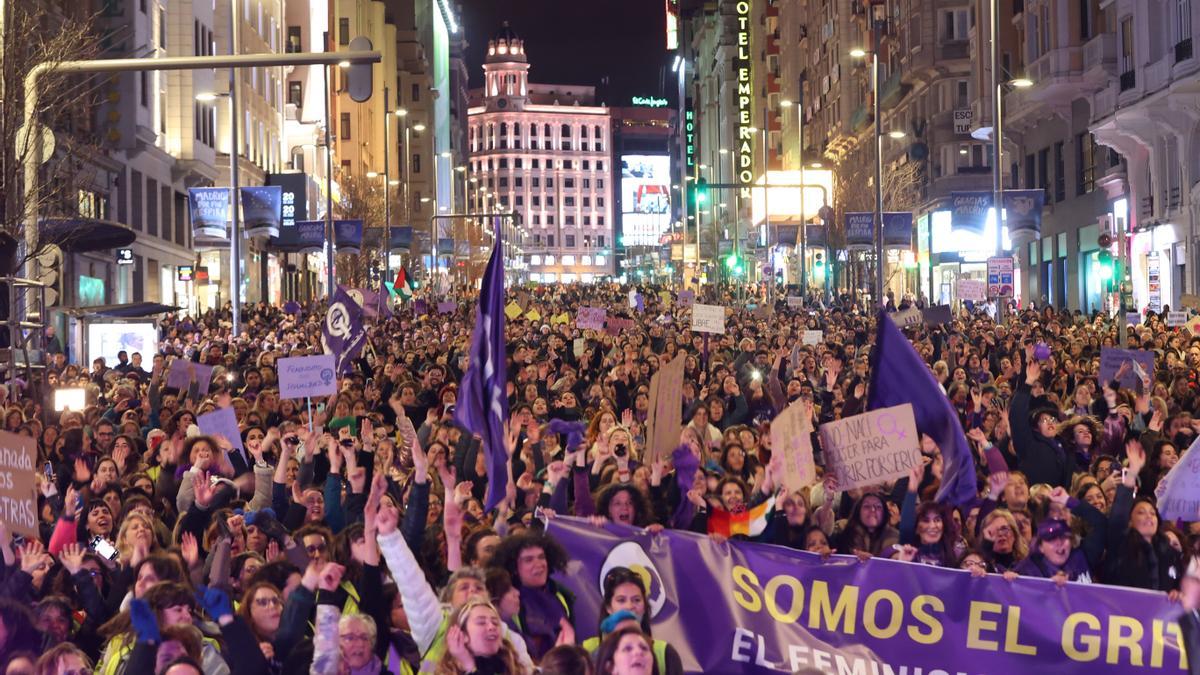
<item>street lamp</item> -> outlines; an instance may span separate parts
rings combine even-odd
[[[804,175],[804,148],[803,105],[795,103],[789,99],[780,100],[780,106],[784,108],[796,107],[797,115],[797,163],[800,173],[799,207],[801,218],[799,237],[800,247],[799,257],[800,265],[801,293],[802,297],[807,295],[807,263],[806,259],[807,247],[806,235],[807,227],[807,218],[805,214],[804,195],[804,186],[806,182]],[[803,101],[803,81],[801,81],[798,93],[798,100]]]
[[[231,69],[230,92],[202,92],[195,94],[195,100],[202,102],[211,102],[219,98],[227,98],[230,103],[230,118],[231,140],[230,150],[231,216],[230,239],[230,290],[232,335],[237,335],[240,329],[241,281],[240,257],[241,253],[241,235],[239,225],[240,196],[239,191],[239,116],[235,89],[236,83],[232,74],[235,69]]]
[[[880,309],[884,309],[884,256],[883,227],[882,152],[883,141],[879,89],[879,51],[881,39],[881,30],[885,22],[876,15],[872,17],[872,29],[871,70],[870,78],[871,82],[875,151],[875,208],[874,219],[875,279],[874,300]],[[868,51],[863,48],[855,48],[850,51],[850,56],[861,59],[867,57]],[[888,135],[895,138],[892,133],[900,133],[899,138],[903,138],[903,131],[894,131]],[[873,11],[879,6],[872,6]]]

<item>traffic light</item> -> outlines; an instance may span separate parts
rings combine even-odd
[[[707,180],[701,177],[696,180],[695,187],[695,200],[696,204],[702,207],[707,203],[709,189]]]
[[[1114,275],[1114,263],[1112,253],[1107,250],[1101,250],[1098,255],[1098,271],[1100,278],[1104,281],[1108,281],[1112,279]]]
[[[825,261],[822,253],[816,253],[814,259],[814,275],[818,277],[824,277],[825,271]]]
[[[734,276],[740,276],[743,271],[743,265],[740,256],[735,252],[730,252],[725,259],[725,265],[729,272]]]

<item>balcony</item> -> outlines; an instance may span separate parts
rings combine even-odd
[[[943,42],[939,45],[938,56],[938,60],[964,59],[968,58],[970,43],[966,40],[961,40],[957,41],[951,41]]]
[[[1143,70],[1144,78],[1144,89],[1147,94],[1161,90],[1167,87],[1171,81],[1171,70],[1172,62],[1166,55],[1157,61],[1148,65]]]
[[[1133,70],[1121,73],[1119,80],[1120,91],[1123,92],[1133,89],[1136,85],[1136,74]]]
[[[1083,61],[1085,78],[1105,83],[1117,76],[1117,36],[1112,33],[1101,33],[1084,44],[1084,56]]]
[[[1176,44],[1174,48],[1174,63],[1178,64],[1183,61],[1192,58],[1193,54],[1192,39],[1189,37]]]

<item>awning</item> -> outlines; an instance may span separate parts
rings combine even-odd
[[[40,232],[43,244],[56,244],[66,252],[77,253],[100,251],[132,246],[136,239],[136,233],[126,226],[116,222],[90,218],[74,217],[70,218],[42,218]]]
[[[139,318],[177,311],[179,307],[153,302],[139,302],[134,303],[65,308],[59,308],[64,312],[76,316],[91,316],[115,318]]]

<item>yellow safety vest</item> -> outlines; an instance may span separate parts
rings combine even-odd
[[[124,672],[128,659],[132,652],[135,644],[130,635],[123,635],[113,639],[103,655],[99,667],[94,671],[95,675],[117,675]],[[220,653],[220,644],[212,638],[204,636],[201,642],[209,644]]]
[[[657,667],[657,671],[659,675],[665,675],[667,671],[667,659],[666,661],[668,643],[664,641],[656,639],[652,639],[653,651]],[[594,655],[598,648],[601,642],[601,637],[591,637],[583,641],[582,646],[589,654]]]

